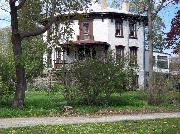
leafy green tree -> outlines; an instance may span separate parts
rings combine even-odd
[[[15,69],[12,48],[9,44],[9,40],[8,37],[10,36],[6,36],[9,34],[4,33],[7,29],[4,32],[4,29],[2,33],[2,30],[0,34],[5,36],[3,36],[5,40],[1,42],[0,47],[0,97],[1,95],[0,100],[12,94],[15,90],[14,91],[15,87]],[[2,43],[6,43],[7,44],[2,44]]]
[[[53,24],[53,23],[57,21],[57,14],[61,15],[67,13],[65,14],[71,13],[76,12],[79,10],[83,10],[86,6],[89,1],[90,0],[78,0],[68,1],[64,0],[60,1],[56,0],[8,0],[5,2],[8,2],[10,9],[12,35],[11,39],[13,47],[13,55],[15,63],[16,81],[16,85],[15,96],[13,104],[14,107],[16,107],[20,108],[24,106],[25,91],[27,87],[26,78],[25,67],[23,63],[22,65],[22,54],[23,56],[22,42],[25,38],[38,36],[46,32]],[[40,25],[46,20],[44,25]],[[24,26],[22,27],[23,24],[27,26],[26,29]],[[23,20],[23,23],[20,21]]]
[[[11,45],[12,47],[10,40],[10,28],[6,28],[6,29],[1,30],[0,34],[3,35],[3,39],[5,39],[0,42],[2,42],[0,46],[0,64],[1,62],[0,71],[0,92],[1,96],[6,96],[12,94],[15,90],[15,65],[13,55],[13,51]],[[43,55],[45,51],[46,46],[42,39],[43,38],[37,37],[39,38],[32,38],[27,39],[22,42],[23,56],[22,54],[21,64],[24,64],[26,71],[26,79],[29,81],[38,76],[42,73],[44,65],[43,64]]]
[[[30,81],[34,78],[40,76],[42,73],[44,68],[43,59],[43,54],[45,53],[46,47],[45,43],[44,42],[41,37],[37,37],[35,38],[31,38],[23,40],[22,45],[23,51],[22,60],[22,64],[24,64],[26,71],[26,78],[29,82]]]
[[[175,4],[179,1],[175,0],[164,0],[160,1],[150,0],[132,0],[132,1],[136,7],[135,6],[136,11],[137,11],[142,14],[143,13],[145,12],[147,14],[148,22],[148,37],[149,55],[149,74],[150,78],[153,72],[153,49],[158,47],[156,46],[160,45],[156,43],[159,43],[160,43],[158,38],[159,37],[161,37],[161,33],[160,36],[158,31],[162,28],[161,27],[157,28],[156,26],[158,26],[153,23],[155,22],[159,22],[156,24],[160,24],[161,26],[162,21],[160,21],[158,14],[162,9],[167,7],[167,6],[171,4]],[[157,34],[154,34],[154,30],[157,30]],[[162,39],[160,39],[161,43],[162,41]],[[154,42],[155,40],[156,42],[155,44]],[[148,84],[151,85],[151,83]],[[161,44],[162,46],[162,43]]]

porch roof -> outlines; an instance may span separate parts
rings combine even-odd
[[[89,40],[79,40],[77,41],[71,41],[67,43],[64,44],[67,45],[80,45],[78,46],[83,45],[100,45],[111,46],[106,42],[99,41]]]

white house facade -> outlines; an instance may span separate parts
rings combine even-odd
[[[47,52],[44,56],[45,62],[49,64],[46,68],[52,68],[56,69],[60,67],[64,63],[71,63],[77,60],[81,60],[87,57],[103,57],[108,51],[112,50],[115,54],[115,58],[122,57],[128,54],[134,58],[134,56],[139,67],[139,70],[137,74],[138,85],[144,87],[145,75],[145,28],[147,25],[147,17],[145,16],[129,13],[129,6],[128,1],[124,1],[122,6],[122,10],[119,10],[107,7],[106,0],[101,0],[101,5],[93,2],[89,12],[84,15],[82,20],[76,19],[72,20],[72,28],[74,32],[70,44],[69,42],[65,43],[66,46],[71,45],[74,47],[67,47],[66,51],[62,52],[58,47],[52,47],[52,51],[49,53]]]

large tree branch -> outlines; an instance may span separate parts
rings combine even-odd
[[[21,37],[22,39],[25,38],[37,36],[42,34],[46,32],[52,25],[56,20],[56,17],[53,17],[53,19],[51,19],[49,23],[47,25],[42,28],[41,27],[37,28],[38,29],[34,32],[27,32],[21,33]]]
[[[38,27],[40,28],[37,28],[37,30],[33,32],[25,32],[21,33],[21,38],[23,39],[24,38],[37,36],[42,34],[46,32],[52,25],[56,20],[55,11],[57,2],[56,4],[56,0],[52,0],[52,11],[50,16],[51,16],[49,20],[48,24],[47,24],[42,28]]]
[[[17,11],[18,10],[22,8],[26,1],[27,0],[21,0],[21,1],[17,7]]]

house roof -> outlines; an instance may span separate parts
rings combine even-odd
[[[115,8],[107,7],[106,9],[102,9],[100,4],[97,3],[93,3],[89,8],[89,10],[87,10],[87,13],[94,13],[92,12],[101,13],[117,13],[131,15],[146,16],[145,14],[139,14],[135,13],[122,10]]]
[[[70,12],[62,14],[56,13],[56,17],[57,21],[60,21],[62,18],[67,17],[69,19],[74,20],[78,20],[83,18],[79,16],[83,16],[85,18],[90,18],[103,19],[107,18],[112,19],[116,18],[127,19],[135,20],[144,22],[147,26],[147,16],[143,14],[139,14],[125,11],[118,9],[108,7],[105,9],[101,9],[101,5],[97,3],[92,4],[86,11],[78,11],[75,13],[68,13]],[[45,25],[49,20],[48,19],[50,18],[47,18],[43,20],[42,23],[43,24]]]

